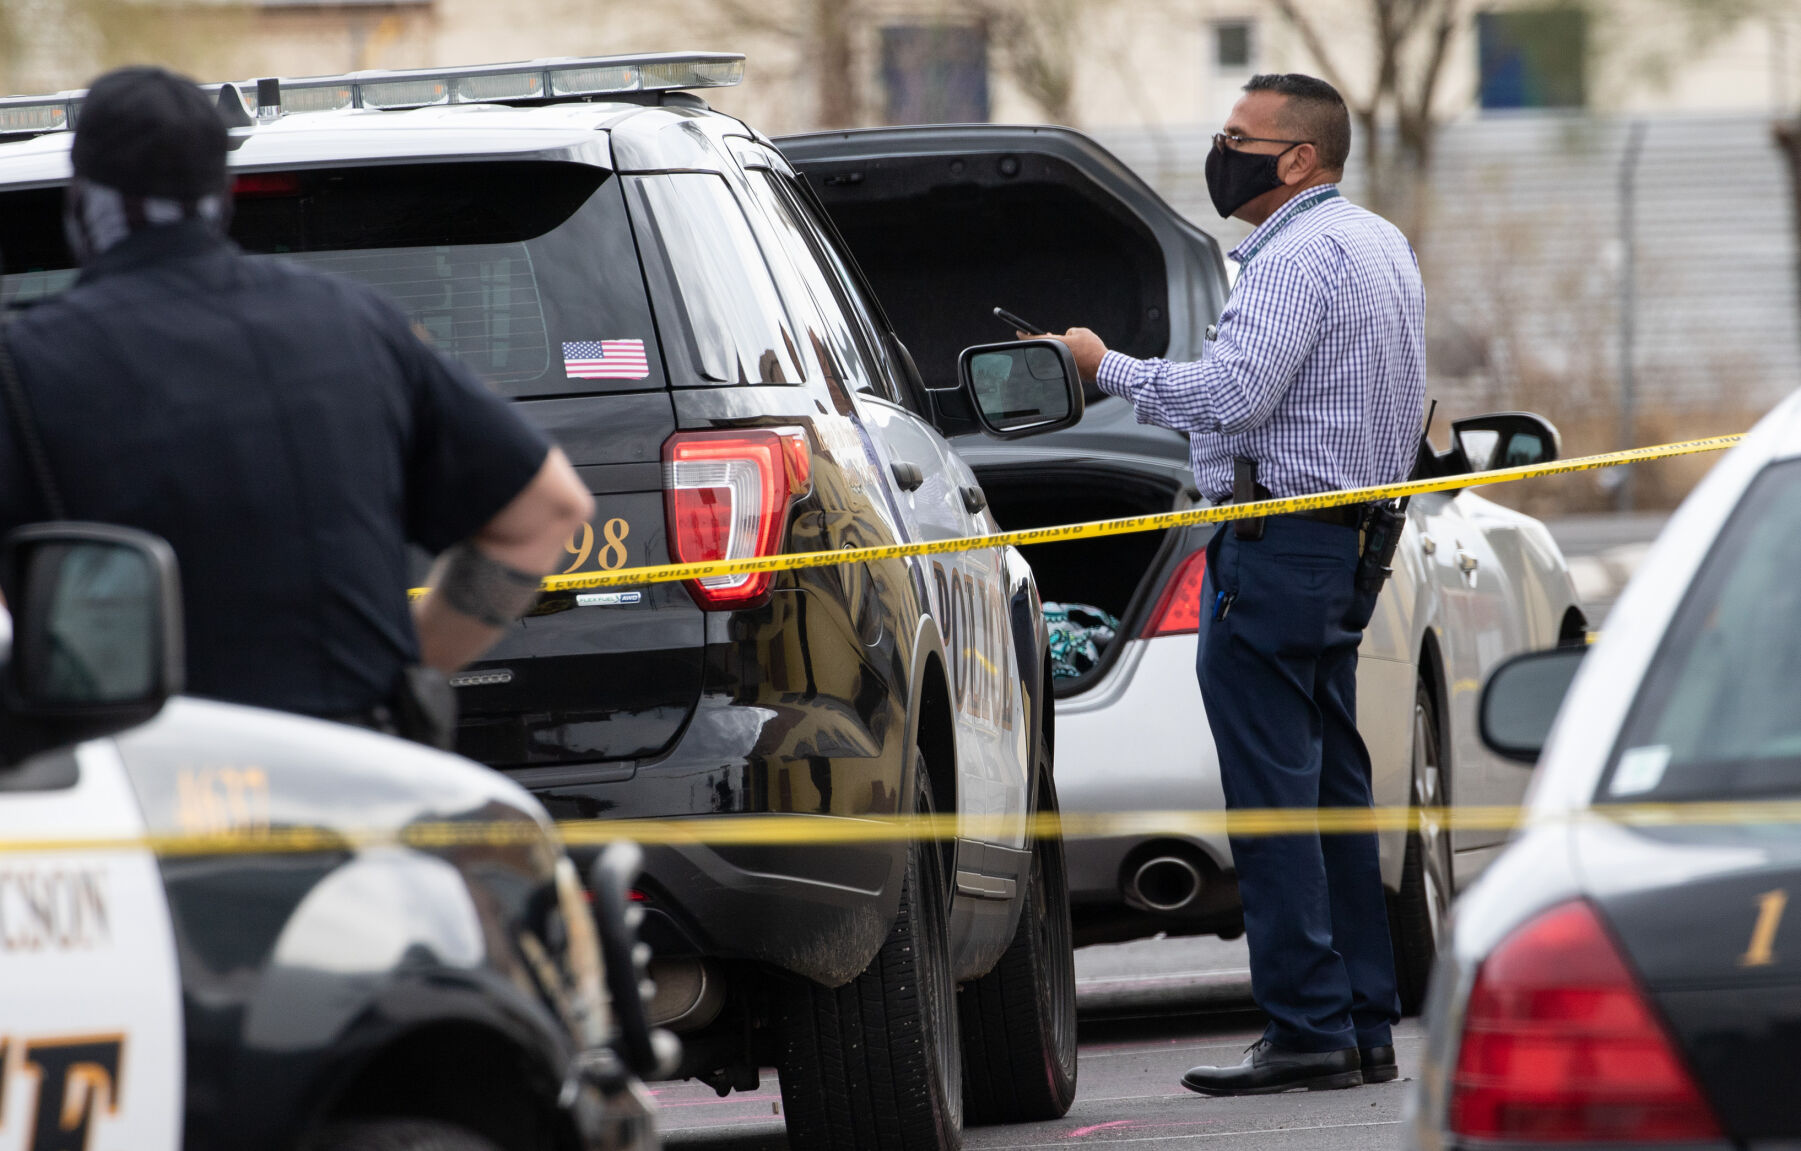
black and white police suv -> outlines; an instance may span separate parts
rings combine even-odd
[[[461,751],[510,775],[561,820],[807,817],[832,841],[649,847],[638,892],[658,990],[651,1015],[685,1040],[680,1075],[702,1077],[722,1092],[756,1085],[761,1066],[779,1069],[791,1143],[801,1147],[955,1146],[964,1122],[1058,1117],[1073,1099],[1076,1070],[1073,961],[1061,842],[1027,835],[1033,812],[1055,810],[1047,639],[1030,567],[1012,549],[979,549],[923,558],[548,595],[488,659],[460,676]],[[742,56],[668,53],[215,86],[234,128],[235,238],[246,248],[357,277],[391,294],[429,338],[491,382],[565,449],[597,498],[597,516],[568,543],[566,573],[967,536],[996,530],[981,487],[944,436],[980,430],[1004,437],[1058,429],[1081,417],[1081,386],[1062,346],[1038,341],[973,349],[963,357],[963,388],[930,392],[815,198],[763,135],[711,109],[691,91],[739,81]],[[76,96],[0,101],[0,128],[39,135],[0,147],[0,237],[15,301],[59,291],[72,277],[57,218]],[[955,814],[958,836],[846,843],[845,829],[911,813]]]
[[[581,884],[542,807],[516,785],[468,761],[358,728],[180,696],[182,622],[173,555],[161,540],[126,528],[49,523],[14,532],[0,555],[0,585],[11,608],[11,644],[0,630],[0,1148],[10,1151],[175,1151],[634,1151],[655,1146],[647,1102],[631,1068],[648,1072],[660,1053],[639,998],[627,904],[634,848],[612,847],[597,863],[593,882],[603,921],[598,933]],[[509,833],[448,848],[407,846],[408,827],[473,822]],[[233,852],[214,849],[230,835],[250,837]]]

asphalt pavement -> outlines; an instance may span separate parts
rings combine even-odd
[[[1550,519],[1544,521],[1565,556],[1577,594],[1589,618],[1590,628],[1601,629],[1609,610],[1667,520],[1669,512],[1584,515]]]
[[[1213,1099],[1192,1094],[1178,1085],[1182,1071],[1198,1063],[1235,1063],[1261,1032],[1262,1021],[1251,1000],[1245,943],[1206,938],[1144,941],[1086,948],[1077,952],[1081,1047],[1079,1090],[1070,1114],[1054,1122],[967,1129],[964,1146],[976,1151],[1125,1144],[1137,1151],[1203,1147],[1228,1140],[1235,1151],[1392,1151],[1399,1147],[1403,1109],[1418,1072],[1419,1021],[1405,1020],[1395,1035],[1402,1079],[1392,1083],[1340,1091]],[[715,1151],[775,1151],[785,1147],[779,1087],[771,1070],[758,1091],[720,1098],[700,1083],[655,1084],[666,1145]],[[1667,518],[1667,512],[1567,517],[1545,521],[1568,560],[1579,598],[1597,630]]]
[[[1417,1072],[1419,1033],[1416,1021],[1404,1021],[1395,1043],[1403,1077],[1394,1083],[1337,1091],[1236,1098],[1204,1098],[1179,1086],[1183,1070],[1199,1063],[1236,1063],[1262,1030],[1262,1019],[1252,1006],[1244,942],[1207,939],[1141,941],[1078,951],[1078,996],[1082,1011],[1078,1096],[1068,1116],[1052,1122],[966,1129],[964,1145],[974,1151],[1120,1145],[1139,1151],[1197,1148],[1228,1141],[1236,1151],[1391,1151],[1398,1147],[1402,1109]],[[698,1083],[655,1084],[666,1146],[714,1151],[775,1151],[785,1147],[779,1087],[771,1071],[758,1091],[720,1098]]]

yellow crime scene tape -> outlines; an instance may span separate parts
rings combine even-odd
[[[1724,450],[1740,442],[1742,435],[1726,435],[1519,467],[1310,495],[986,535],[873,547],[697,563],[657,565],[545,578],[544,591],[560,592],[868,562],[967,550],[1095,538],[1442,492]],[[1762,826],[1801,823],[1801,800],[1610,805],[1556,816],[1534,815],[1516,806],[1409,807],[1042,813],[1025,821],[1027,837],[1100,838],[1175,834],[1249,836],[1373,833],[1433,826],[1454,830],[1515,830],[1530,824],[1585,820],[1637,827]],[[644,845],[795,846],[958,838],[998,841],[1019,833],[1018,818],[948,814],[892,817],[755,813],[718,817],[562,821],[555,826],[564,844],[578,848],[627,839]],[[540,841],[540,826],[527,822],[448,821],[377,830],[283,827],[124,836],[17,838],[0,840],[0,856],[71,851],[151,850],[162,856],[305,853],[397,846],[423,850],[530,844]]]
[[[969,550],[1096,538],[1384,500],[1581,472],[1628,464],[1724,450],[1737,444],[1743,436],[1735,434],[1581,457],[1558,462],[1492,470],[1449,477],[1115,519],[983,535],[860,548],[678,564],[651,565],[610,571],[545,577],[541,587],[546,593],[632,586],[722,576],[872,562]],[[416,600],[429,590],[415,587],[409,593]]]
[[[1307,834],[1357,834],[1436,827],[1447,830],[1516,830],[1524,827],[1588,823],[1645,829],[1792,825],[1801,822],[1801,800],[1612,804],[1573,812],[1534,815],[1524,808],[1503,806],[1276,809],[1039,814],[1023,821],[1027,838],[1105,838],[1170,835],[1250,837]],[[564,821],[555,825],[562,842],[569,847],[598,846],[622,840],[653,846],[818,846],[964,838],[995,841],[1012,837],[1021,828],[1017,819],[949,814],[903,817],[878,817],[760,814],[673,819]],[[249,830],[119,836],[17,838],[0,841],[0,857],[44,853],[150,850],[164,857],[341,852],[379,847],[401,847],[425,851],[530,845],[542,842],[542,827],[530,821],[421,822],[398,829],[361,830],[298,826]]]

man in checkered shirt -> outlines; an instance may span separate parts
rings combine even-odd
[[[1257,495],[1283,497],[1398,481],[1409,475],[1417,452],[1424,392],[1423,290],[1413,251],[1396,227],[1345,200],[1337,188],[1350,148],[1350,120],[1340,93],[1319,79],[1292,74],[1254,76],[1215,141],[1206,170],[1214,206],[1257,227],[1231,255],[1242,267],[1233,292],[1200,363],[1139,360],[1108,350],[1095,333],[1078,327],[1063,335],[1084,378],[1133,403],[1139,421],[1189,432],[1197,484],[1216,503],[1234,497],[1234,460],[1256,461]],[[1261,535],[1226,524],[1209,544],[1197,669],[1229,809],[1371,806],[1370,757],[1355,724],[1356,651],[1376,598],[1354,587],[1360,546],[1359,507],[1267,517]],[[1390,1031],[1399,1007],[1375,836],[1360,835],[1232,837],[1257,1001],[1271,1019],[1263,1038],[1239,1066],[1192,1068],[1183,1085],[1206,1095],[1343,1087],[1394,1079],[1397,1073]]]

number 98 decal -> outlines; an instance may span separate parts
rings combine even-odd
[[[569,575],[585,570],[612,571],[627,565],[629,554],[626,542],[631,530],[630,525],[624,518],[612,517],[603,522],[598,538],[593,523],[584,523],[565,545],[566,552],[574,559],[560,574]]]

